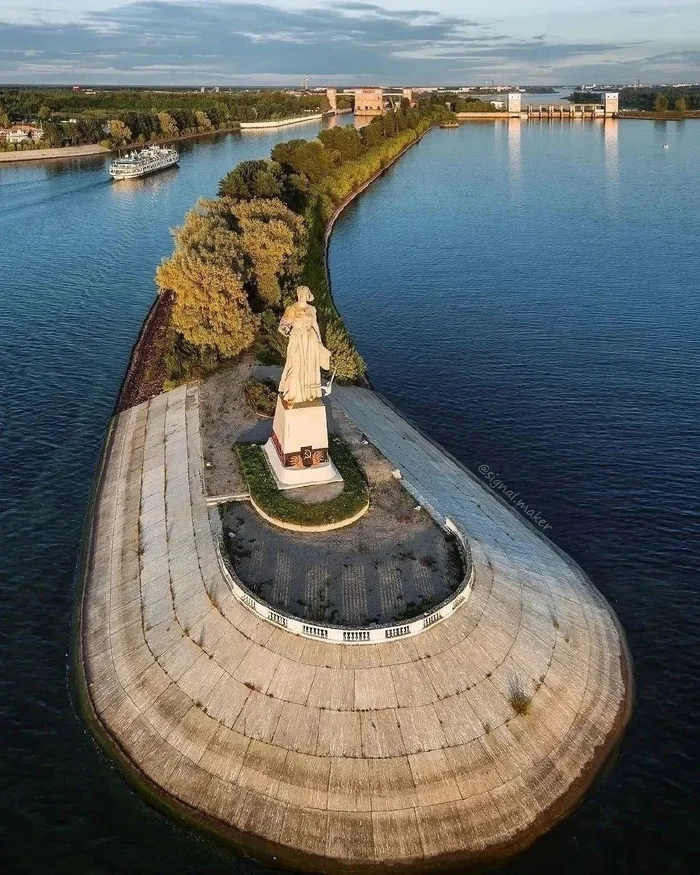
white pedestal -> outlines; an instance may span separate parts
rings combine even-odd
[[[286,408],[278,396],[273,423],[272,436],[263,447],[279,489],[343,481],[342,478],[330,459],[328,452],[328,433],[325,404],[319,399],[295,405],[291,408]]]

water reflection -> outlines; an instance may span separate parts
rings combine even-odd
[[[78,171],[94,171],[102,168],[111,155],[107,153],[104,155],[100,155],[93,157],[83,157],[70,159],[62,158],[58,159],[41,161],[41,167],[47,178],[58,177]]]
[[[354,125],[357,130],[359,130],[364,127],[371,123],[374,117],[368,116],[354,116]]]
[[[131,198],[143,192],[154,192],[164,189],[174,182],[178,174],[178,167],[171,167],[143,177],[134,179],[126,179],[112,182],[110,186],[111,194],[119,198]]]
[[[521,173],[522,154],[521,131],[521,120],[518,118],[509,118],[507,125],[508,162],[511,179],[515,182],[520,181]]]
[[[617,183],[619,174],[619,143],[618,138],[619,134],[618,119],[606,119],[603,123],[603,136],[605,168],[607,180],[612,183]]]

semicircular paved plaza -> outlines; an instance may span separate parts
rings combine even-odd
[[[368,389],[334,389],[334,402],[402,473],[405,484],[438,519],[449,517],[468,540],[474,565],[474,591],[457,612],[413,637],[377,644],[332,644],[296,635],[251,612],[233,594],[222,572],[204,493],[197,387],[182,387],[122,413],[113,422],[94,503],[86,561],[81,623],[81,663],[96,734],[116,744],[124,768],[183,812],[258,853],[309,869],[368,868],[389,862],[424,868],[437,861],[474,860],[512,851],[544,831],[576,802],[621,734],[630,712],[631,686],[629,658],[623,636],[609,607],[581,570],[482,487],[467,472]],[[530,702],[524,714],[514,708],[514,690]]]

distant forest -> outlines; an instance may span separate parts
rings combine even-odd
[[[2,151],[49,147],[72,146],[101,142],[106,146],[121,148],[133,142],[142,143],[202,134],[235,128],[242,121],[272,120],[328,110],[329,106],[325,93],[317,93],[297,95],[271,90],[227,92],[200,92],[121,89],[98,91],[91,93],[65,88],[0,88],[0,126],[25,121],[40,121],[43,131],[42,139],[17,145],[0,144]]]
[[[695,111],[700,110],[700,87],[647,86],[638,88],[632,87],[623,88],[619,90],[620,109],[625,109],[649,111],[677,111],[682,112],[690,110]],[[567,98],[573,103],[592,103],[602,101],[602,93],[589,91],[575,91]]]
[[[40,89],[18,88],[0,88],[0,104],[12,120],[38,117],[41,107],[48,107],[54,116],[83,114],[107,118],[118,117],[120,113],[149,113],[154,115],[161,111],[174,113],[178,111],[190,112],[203,111],[220,119],[235,121],[249,121],[287,117],[301,111],[327,109],[325,94],[313,94],[298,96],[279,91],[266,90],[243,92],[205,92],[125,89],[99,90],[94,93],[55,88]]]

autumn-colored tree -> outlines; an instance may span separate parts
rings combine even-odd
[[[156,279],[160,289],[174,291],[175,299],[171,317],[173,326],[190,343],[200,349],[209,348],[225,359],[234,357],[251,346],[257,333],[259,319],[250,308],[241,278],[236,272],[217,262],[208,262],[196,253],[178,249],[172,257],[162,262],[157,270]]]
[[[132,137],[132,133],[129,127],[122,121],[118,119],[113,119],[108,122],[108,127],[111,140],[116,147],[122,147],[131,141]]]
[[[675,111],[682,114],[687,111],[687,102],[685,98],[680,97],[676,99],[674,106]]]
[[[281,302],[283,289],[288,288],[297,280],[305,252],[304,219],[293,212],[277,199],[255,200],[234,202],[231,209],[239,234],[246,265],[245,278],[261,305],[265,307],[277,307]]]
[[[220,201],[214,200],[200,199],[194,208],[188,212],[184,224],[174,232],[176,248],[195,254],[200,258],[210,263],[217,263],[241,275],[245,272],[245,258],[240,235],[233,227],[233,218],[229,209],[224,209]]]
[[[177,123],[171,114],[167,112],[161,112],[157,114],[160,130],[164,137],[169,138],[174,138],[178,136],[179,132]]]
[[[198,129],[207,131],[212,129],[213,125],[209,117],[206,112],[198,110],[195,113],[196,120]]]
[[[654,104],[654,110],[658,112],[664,112],[668,110],[669,106],[669,101],[667,97],[663,94],[657,94]]]

